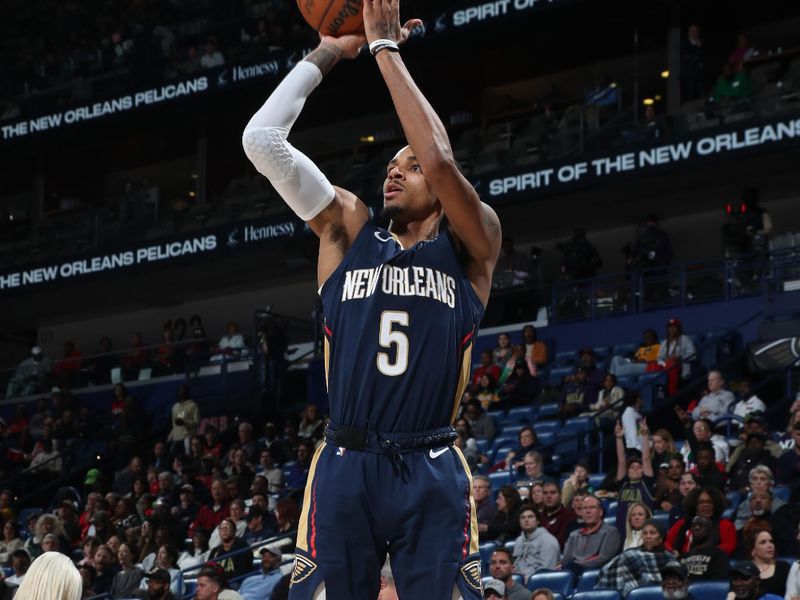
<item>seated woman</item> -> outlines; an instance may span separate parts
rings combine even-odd
[[[538,378],[531,376],[524,359],[517,359],[514,369],[499,389],[497,396],[503,408],[508,408],[520,406],[531,406],[539,392]]]
[[[512,347],[510,338],[507,333],[500,333],[497,338],[497,346],[493,351],[493,361],[499,368],[503,369],[506,364],[511,357],[512,353]]]
[[[612,426],[622,409],[622,405],[618,402],[625,396],[625,390],[617,385],[617,379],[615,375],[611,374],[606,374],[603,381],[603,387],[598,391],[597,401],[589,405],[591,413],[600,413],[596,415],[596,421],[598,425],[605,424]]]
[[[661,580],[660,570],[669,562],[675,559],[675,555],[665,549],[665,529],[660,522],[650,519],[645,522],[642,531],[642,547],[627,549],[608,563],[601,569],[595,589],[616,589],[625,596],[633,589],[643,586],[660,584]]]
[[[660,347],[656,331],[652,329],[648,329],[644,331],[642,344],[636,351],[632,358],[621,356],[614,356],[611,361],[610,366],[610,372],[616,376],[635,375],[646,373],[649,363],[657,361]]]
[[[718,546],[730,557],[736,549],[736,532],[732,522],[721,517],[727,503],[721,491],[714,488],[701,487],[693,490],[686,496],[683,502],[685,517],[680,519],[671,527],[667,536],[666,545],[668,550],[678,552],[682,557],[690,550],[692,539],[691,524],[695,516],[699,515],[708,518],[712,524],[712,536],[714,544]]]
[[[496,387],[494,379],[490,373],[484,373],[479,379],[477,388],[475,392],[475,396],[482,406],[483,410],[491,410],[496,408],[500,408],[498,404],[499,399],[495,391]]]
[[[774,594],[784,598],[790,568],[788,564],[781,560],[776,560],[776,552],[772,534],[768,527],[763,521],[761,526],[757,523],[752,527],[745,528],[745,542],[747,549],[747,555],[760,570],[759,597],[765,594]]]
[[[521,505],[521,501],[518,491],[509,486],[504,486],[499,491],[496,499],[497,511],[495,516],[489,524],[485,536],[480,537],[482,541],[495,541],[499,543],[503,543],[514,540],[519,536],[521,530],[519,520],[519,509]]]
[[[634,503],[628,506],[628,512],[626,520],[626,526],[625,539],[623,545],[623,550],[627,550],[631,548],[637,548],[642,546],[642,534],[644,525],[648,520],[652,519],[652,512],[649,507],[641,503]]]

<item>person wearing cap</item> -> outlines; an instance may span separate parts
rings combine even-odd
[[[574,375],[563,385],[559,401],[559,416],[563,419],[576,416],[588,410],[589,404],[597,397],[597,387],[590,380],[590,376],[592,372],[591,367],[581,365],[576,368]]]
[[[701,399],[692,412],[692,416],[695,420],[703,417],[714,421],[728,414],[728,408],[734,403],[735,399],[733,395],[729,390],[725,389],[725,381],[720,370],[713,370],[708,373],[707,380],[707,392]]]
[[[661,568],[661,583],[662,593],[665,600],[695,600],[695,598],[689,594],[689,583],[690,581],[687,569],[682,563],[676,560],[672,560]]]
[[[31,355],[20,363],[8,383],[6,391],[6,398],[12,398],[20,396],[27,396],[39,392],[45,391],[53,368],[53,361],[45,356],[40,346],[34,346],[31,350]]]
[[[191,484],[185,483],[178,489],[179,500],[178,504],[171,509],[171,514],[179,522],[181,531],[186,532],[191,524],[196,518],[199,511],[200,507],[195,498],[195,487]]]
[[[642,528],[642,546],[634,548],[629,548],[602,567],[595,588],[600,589],[615,589],[626,595],[633,589],[643,586],[661,583],[661,568],[676,558],[674,554],[665,550],[666,529],[662,523],[653,519],[648,519]]]
[[[273,590],[283,576],[279,567],[282,560],[282,553],[280,547],[274,543],[260,548],[259,553],[261,557],[261,573],[248,577],[243,580],[239,588],[239,594],[246,600],[269,600]]]
[[[682,560],[686,567],[691,582],[707,580],[727,580],[729,575],[729,560],[727,554],[714,543],[712,521],[708,518],[697,514],[691,521],[691,536],[690,549],[684,556]]]
[[[682,324],[680,320],[676,318],[670,318],[667,323],[667,334],[665,339],[661,342],[657,359],[658,365],[665,369],[669,369],[676,365],[680,365],[680,379],[687,380],[691,374],[691,361],[695,360],[696,356],[696,350],[693,341],[688,336],[683,333]],[[670,389],[670,394],[674,391]]]
[[[176,600],[175,596],[170,590],[171,577],[168,571],[157,567],[146,576],[146,589],[136,591],[132,596],[143,600]]]
[[[642,419],[638,426],[638,433],[640,437],[642,452],[641,456],[634,454],[626,458],[625,444],[624,440],[625,434],[623,426],[619,420],[615,428],[617,464],[616,481],[618,488],[618,505],[616,517],[616,528],[621,536],[626,535],[627,525],[627,511],[629,506],[635,503],[639,503],[648,507],[651,512],[656,509],[655,499],[653,493],[655,482],[654,473],[650,456],[649,432],[646,421]]]
[[[731,591],[735,600],[782,600],[783,597],[770,593],[761,594],[759,587],[761,581],[759,568],[752,561],[737,561],[731,569],[730,579]]]
[[[489,599],[502,599],[506,598],[505,592],[506,588],[505,584],[499,579],[492,578],[484,584],[484,598]]]

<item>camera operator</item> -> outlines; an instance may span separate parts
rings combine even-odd
[[[264,391],[279,404],[281,403],[287,366],[285,355],[288,348],[288,328],[285,320],[271,312],[270,306],[260,315],[257,333],[260,347],[264,357],[265,376],[264,381]]]
[[[631,270],[665,269],[671,263],[673,256],[673,249],[670,236],[659,227],[659,218],[654,215],[649,215],[643,227],[638,227],[635,241],[629,248],[626,259],[626,263]]]
[[[763,252],[767,249],[769,237],[772,231],[772,220],[767,210],[760,206],[760,194],[758,188],[749,188],[744,191],[741,202],[738,206],[734,204],[728,204],[725,208],[728,218],[722,229],[723,246],[726,258],[735,258],[750,254]]]

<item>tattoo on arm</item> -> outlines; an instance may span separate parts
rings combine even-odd
[[[497,221],[496,217],[486,210],[483,211],[484,219],[483,217],[484,223],[491,237],[495,237],[498,235],[500,228],[499,224]]]
[[[332,45],[323,42],[320,46],[310,53],[305,59],[318,67],[324,76],[328,74],[333,67],[338,63],[342,55],[342,51],[338,48]]]

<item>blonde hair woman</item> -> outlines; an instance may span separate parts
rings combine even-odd
[[[82,580],[78,571],[68,557],[58,552],[45,552],[34,561],[28,571],[15,596],[15,600],[80,600],[82,595]]]
[[[626,537],[624,543],[623,550],[642,546],[642,531],[644,524],[647,520],[652,518],[651,510],[645,505],[641,503],[634,503],[629,506],[626,521]]]

